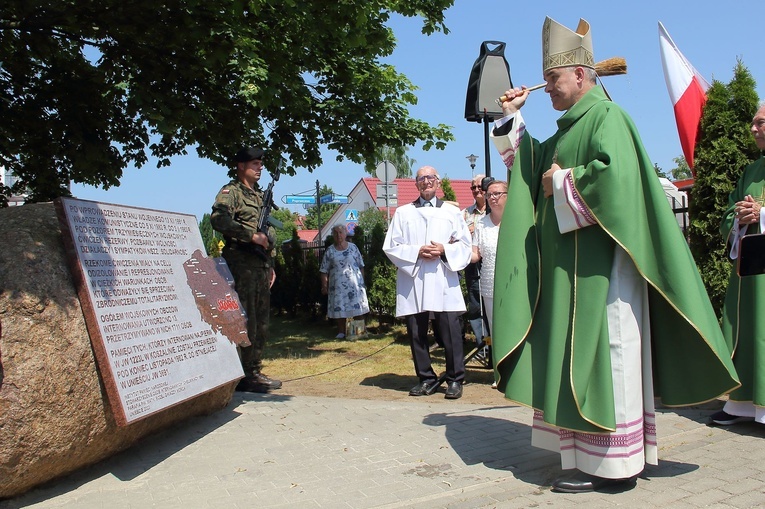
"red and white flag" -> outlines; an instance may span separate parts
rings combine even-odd
[[[710,85],[687,60],[674,43],[661,22],[659,22],[660,49],[665,79],[671,100],[673,104],[682,150],[689,167],[693,170],[694,162],[694,152],[697,134],[706,98],[706,92]]]

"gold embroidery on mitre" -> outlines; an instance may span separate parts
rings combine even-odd
[[[542,36],[543,40],[543,74],[552,68],[574,66],[580,65],[591,68],[595,67],[589,22],[581,18],[575,32],[546,16],[543,26]]]

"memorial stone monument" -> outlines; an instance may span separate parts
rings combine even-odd
[[[75,200],[63,200],[56,203],[59,213],[70,207],[68,215],[57,216],[53,203],[32,204],[0,210],[0,381],[0,499],[18,495],[39,484],[97,462],[127,448],[145,436],[193,417],[221,410],[228,404],[241,373],[235,344],[246,341],[243,316],[235,293],[218,271],[217,261],[205,258],[194,216]]]

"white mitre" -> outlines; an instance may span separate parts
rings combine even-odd
[[[581,18],[575,32],[546,16],[543,26],[542,36],[543,48],[543,74],[552,68],[574,66],[595,67],[589,22]]]

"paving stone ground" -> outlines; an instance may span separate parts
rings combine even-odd
[[[550,492],[550,483],[561,474],[558,455],[530,447],[531,410],[519,406],[451,404],[420,398],[397,401],[377,401],[306,396],[286,396],[236,393],[228,407],[214,415],[192,419],[180,426],[162,432],[105,461],[0,504],[0,509],[36,508],[120,509],[125,508],[219,508],[463,509],[547,507],[736,508],[765,507],[765,425],[743,424],[725,428],[707,426],[709,406],[686,409],[657,409],[660,466],[647,468],[633,489],[619,493],[561,494]]]

